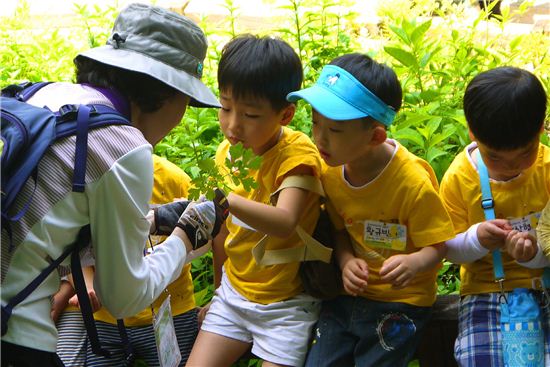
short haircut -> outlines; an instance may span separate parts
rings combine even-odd
[[[479,142],[491,148],[499,150],[511,150],[524,147],[538,137],[544,123],[547,101],[547,96],[540,81],[531,72],[515,67],[499,67],[479,74],[467,86],[464,97],[464,111],[470,131]]]
[[[247,34],[236,37],[224,46],[218,68],[218,82],[220,91],[230,89],[234,99],[251,98],[264,98],[268,100],[274,110],[278,111],[290,104],[286,99],[287,94],[300,88],[303,78],[303,72],[300,59],[292,47],[284,41],[278,38],[268,37],[261,37]]]
[[[143,112],[152,112],[156,111],[162,107],[164,102],[178,93],[176,89],[148,75],[105,64],[83,56],[77,56],[74,61],[76,68],[76,82],[81,84],[86,83],[94,86],[106,88],[112,88],[120,92],[132,102],[136,104]]]
[[[359,53],[350,53],[334,59],[328,64],[340,67],[351,74],[368,89],[389,106],[391,106],[396,112],[401,108],[402,102],[402,89],[396,74],[391,68],[386,65],[377,62],[367,55]]]

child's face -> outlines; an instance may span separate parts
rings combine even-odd
[[[245,148],[250,148],[256,155],[261,155],[274,146],[279,140],[281,126],[287,125],[292,118],[294,109],[294,104],[280,111],[275,111],[267,99],[254,99],[256,100],[240,99],[236,100],[232,96],[231,88],[220,92],[220,102],[222,107],[219,111],[219,119],[221,128],[224,135],[232,145],[241,142]],[[289,109],[293,111],[288,119]]]
[[[477,141],[479,151],[488,170],[490,177],[496,180],[505,181],[514,178],[533,165],[537,157],[539,145],[538,136],[534,141],[524,147],[512,150],[499,150],[493,149]]]
[[[341,121],[337,121],[327,118],[313,110],[312,120],[313,124],[313,135],[315,143],[323,159],[327,165],[334,167],[350,163],[359,160],[363,160],[368,153],[369,143],[372,139],[373,129],[372,125],[366,126],[364,119],[360,119]]]

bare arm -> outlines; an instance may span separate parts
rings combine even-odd
[[[228,194],[229,209],[232,214],[247,224],[260,232],[277,237],[286,238],[293,234],[296,227],[302,215],[302,212],[307,202],[309,195],[316,195],[306,190],[290,187],[280,191],[276,206],[272,206],[250,200],[232,193]],[[287,174],[288,176],[301,175],[312,175],[313,173],[310,167],[298,167]]]
[[[229,233],[227,227],[224,222],[221,228],[219,234],[213,239],[212,248],[213,257],[214,277],[214,287],[217,288],[221,285],[222,272],[222,267],[224,263],[227,258],[225,251],[224,246],[225,241]]]

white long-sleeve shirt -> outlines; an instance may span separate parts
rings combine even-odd
[[[74,157],[75,136],[59,140],[49,148],[39,164],[38,181],[30,209],[21,220],[12,226],[15,248],[11,253],[8,249],[9,242],[6,231],[2,231],[2,305],[6,303],[37,276],[51,260],[57,258],[67,246],[73,243],[81,227],[90,223],[96,269],[94,286],[102,303],[114,316],[119,318],[131,316],[147,306],[180,274],[186,257],[185,246],[178,237],[171,236],[151,255],[144,258],[143,251],[149,231],[149,223],[145,218],[152,192],[153,178],[152,148],[138,129],[129,126],[109,126],[89,131],[85,193],[71,192]],[[52,352],[56,349],[57,331],[50,317],[50,298],[59,288],[59,274],[55,271],[28,297],[15,308],[9,322],[8,332],[1,340],[32,348]],[[47,106],[54,111],[64,104],[94,103],[112,106],[107,98],[92,88],[68,83],[54,83],[39,90],[28,102],[40,107]],[[16,208],[21,208],[33,192],[34,184],[32,178],[24,187],[16,202]]]

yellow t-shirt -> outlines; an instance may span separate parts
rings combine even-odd
[[[224,265],[227,276],[233,287],[242,295],[251,301],[263,304],[268,304],[290,298],[302,292],[303,288],[298,271],[300,263],[296,262],[266,266],[257,265],[251,251],[255,245],[265,234],[244,227],[231,215],[226,222],[229,234],[225,242],[225,250],[228,257]],[[249,174],[257,181],[258,187],[250,192],[245,191],[242,186],[232,188],[234,193],[251,200],[270,205],[270,195],[275,192],[289,172],[299,166],[311,167],[315,176],[319,178],[321,166],[319,154],[316,148],[308,137],[302,133],[285,127],[278,143],[268,151],[262,155],[262,163],[260,169]],[[299,224],[307,233],[312,233],[319,215],[319,199],[317,195],[312,195],[304,207]],[[294,247],[302,244],[296,233],[287,239],[283,239],[270,236],[265,249],[270,250]],[[230,144],[225,139],[218,148],[216,156],[216,163],[222,171],[229,173],[224,161],[228,156]]]
[[[189,187],[191,180],[189,176],[177,166],[164,158],[153,155],[154,169],[154,182],[151,202],[157,204],[169,203],[178,198],[187,197]],[[181,275],[172,283],[167,288],[167,292],[163,292],[153,304],[155,312],[157,312],[162,303],[170,293],[171,297],[171,309],[174,316],[184,313],[196,307],[194,296],[194,289],[191,274],[191,265],[187,264],[183,269]],[[150,306],[132,317],[124,319],[125,326],[139,326],[150,325],[152,322],[152,312]],[[94,314],[94,319],[114,324],[116,324],[116,319],[103,307]],[[166,238],[162,236],[152,236],[153,245],[162,245],[161,242]]]
[[[538,223],[537,232],[538,240],[542,247],[544,253],[547,258],[550,259],[550,201],[549,201],[543,211]]]
[[[495,205],[494,209],[496,218],[508,219],[521,218],[531,214],[540,213],[550,198],[550,149],[541,144],[535,163],[518,177],[505,182],[491,180],[490,185]],[[484,211],[481,207],[481,192],[479,176],[470,155],[476,146],[474,142],[457,156],[443,177],[440,194],[452,218],[456,234],[465,232],[471,225],[485,221]],[[484,257],[472,263],[461,265],[461,295],[499,292],[499,286],[494,280],[492,256],[490,253]],[[506,253],[502,251],[502,260],[506,278],[503,285],[507,291],[520,287],[532,288],[532,277],[540,276],[543,270],[533,270],[520,266]],[[537,227],[534,222],[533,228]]]
[[[435,300],[437,287],[436,282],[438,267],[426,272],[417,274],[409,286],[399,290],[392,289],[391,284],[381,281],[379,271],[385,259],[397,254],[406,254],[416,252],[419,248],[443,242],[454,237],[451,221],[438,195],[438,183],[435,175],[428,163],[408,152],[406,148],[395,141],[387,140],[397,148],[391,160],[378,177],[362,187],[353,187],[345,180],[343,166],[335,167],[324,167],[322,177],[323,185],[328,199],[327,210],[337,229],[341,230],[346,229],[352,240],[352,244],[356,255],[366,260],[369,267],[368,286],[362,296],[376,301],[401,302],[419,306],[431,306]],[[390,238],[403,238],[402,245],[387,249],[375,241],[387,242]],[[391,235],[385,238],[377,236],[376,232],[385,230]],[[404,231],[398,234],[396,224]]]

